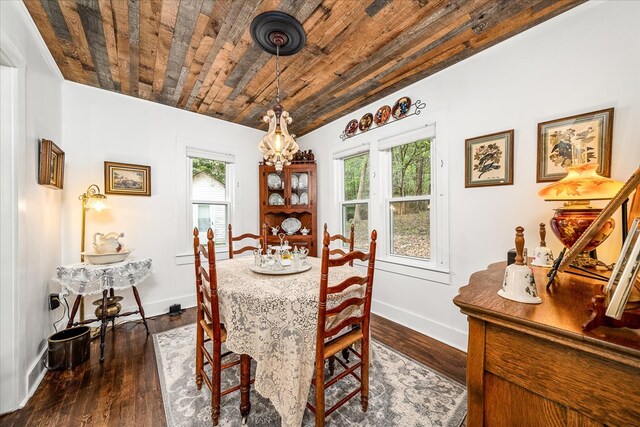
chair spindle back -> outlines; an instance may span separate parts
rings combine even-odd
[[[355,240],[354,225],[353,222],[350,227],[350,233],[348,238],[343,235],[339,234],[329,236],[329,240],[330,242],[338,240],[344,243],[348,244],[348,252],[341,248],[334,248],[329,250],[330,255],[336,255],[344,256],[348,253],[354,251]],[[327,229],[327,225],[325,222],[324,227],[324,232],[328,233]],[[353,260],[349,261],[349,266],[353,266]]]
[[[216,342],[220,342],[221,334],[218,298],[214,235],[213,231],[210,227],[207,232],[207,247],[200,243],[198,228],[194,228],[193,232],[194,240],[194,260],[196,281],[197,309],[197,323],[203,320],[211,324]],[[208,262],[208,270],[203,267],[201,256]]]

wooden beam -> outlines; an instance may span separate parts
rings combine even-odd
[[[135,96],[139,96],[139,51],[140,29],[139,25],[140,13],[140,4],[138,0],[128,0],[128,23],[129,43],[130,71],[129,75],[130,83],[130,93]]]
[[[179,7],[179,2],[170,0],[164,0],[161,13],[160,26],[159,30],[155,66],[154,65],[153,92],[159,96],[161,94],[164,83],[164,78],[167,66],[169,52],[170,50]]]
[[[125,94],[131,94],[130,63],[129,23],[128,10],[128,0],[112,0],[112,7],[116,32],[116,41],[118,60],[119,77],[121,85],[121,92]]]
[[[153,84],[154,78],[154,71],[158,46],[159,29],[162,7],[162,0],[148,0],[140,3],[140,16],[139,20],[140,30],[138,51],[139,57],[138,71],[139,73],[139,90],[141,95],[146,99],[151,99],[151,91],[143,90],[142,84],[149,86]]]
[[[95,68],[82,23],[77,10],[76,0],[62,0],[58,2],[60,10],[62,14],[71,37],[70,41],[74,47],[83,68],[89,80],[98,85],[99,83]]]
[[[99,0],[99,4],[100,14],[102,21],[103,30],[106,48],[109,61],[109,66],[114,90],[120,92],[121,88],[118,66],[118,60],[116,40],[113,18],[113,13],[110,0]]]
[[[95,1],[87,0],[78,0],[76,9],[82,23],[86,37],[86,42],[91,44],[90,52],[100,86],[108,90],[114,90],[114,84],[111,73],[111,65],[106,43],[99,5]]]

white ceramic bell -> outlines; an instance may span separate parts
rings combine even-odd
[[[542,302],[541,298],[538,296],[535,282],[533,272],[526,264],[523,256],[524,246],[524,228],[520,226],[516,228],[516,236],[515,240],[516,250],[516,254],[515,263],[507,266],[503,283],[502,288],[498,291],[498,295],[504,298],[522,303],[537,304]]]
[[[540,223],[540,245],[536,247],[533,253],[533,257],[531,265],[542,267],[552,267],[554,262],[554,258],[551,249],[546,246],[545,237],[546,239],[546,229],[544,223]]]

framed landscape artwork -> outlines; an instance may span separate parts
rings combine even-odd
[[[468,139],[465,140],[465,188],[474,187],[504,185],[513,185],[513,163],[514,129]]]
[[[44,185],[59,189],[63,189],[64,175],[64,162],[65,154],[56,144],[51,141],[43,138],[40,142],[38,176],[38,183]]]
[[[104,161],[105,185],[105,194],[128,195],[151,196],[150,166],[119,163]]]
[[[601,176],[610,177],[611,151],[614,108],[607,109],[544,122],[538,124],[537,182],[543,182],[556,181],[566,176],[568,167],[575,163],[579,159],[579,164],[590,163],[595,163],[599,165],[597,171]]]

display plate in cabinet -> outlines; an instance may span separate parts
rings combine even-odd
[[[283,188],[282,181],[281,177],[276,173],[270,173],[267,177],[267,183],[269,188],[272,189],[279,189]]]
[[[268,201],[270,206],[280,206],[284,205],[284,199],[280,194],[276,193],[272,193],[269,197]]]

